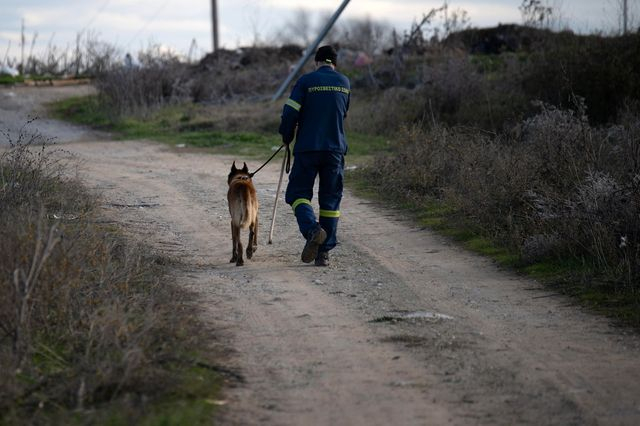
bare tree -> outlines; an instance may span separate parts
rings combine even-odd
[[[523,0],[522,3],[519,7],[524,25],[534,27],[543,28],[548,27],[554,10],[546,1],[538,0]]]
[[[297,44],[307,46],[311,43],[313,35],[312,32],[312,19],[308,10],[300,7],[285,24],[283,28],[276,32],[275,39],[281,43],[290,44]]]
[[[459,8],[455,9],[449,13],[448,9],[449,8],[445,9],[444,24],[443,26],[444,30],[444,37],[448,36],[449,34],[461,31],[468,28],[470,23],[470,18],[468,13],[466,10]]]
[[[263,16],[263,10],[260,4],[257,1],[254,7],[253,5],[250,10],[246,14],[246,19],[247,24],[251,29],[251,45],[254,47],[269,45],[269,41],[264,39],[264,31],[268,23],[268,19]]]
[[[88,32],[85,38],[84,48],[85,52],[85,62],[83,68],[83,72],[90,75],[96,75],[108,71],[118,60],[121,56],[121,52],[113,45],[103,41],[100,41],[96,33]]]
[[[9,38],[7,48],[5,53],[4,58],[2,63],[8,66],[9,66],[9,54],[11,47],[11,41]]]
[[[442,37],[446,38],[449,34],[463,30],[469,26],[470,18],[467,11],[460,8],[450,9],[449,2],[445,0],[440,9],[432,9],[436,11],[435,17],[439,16],[440,20],[442,21],[441,28],[438,25],[434,26],[434,31],[437,39],[437,37],[441,31],[443,33]]]
[[[38,32],[35,32],[32,38],[32,40],[30,50],[27,59],[26,69],[27,69],[29,74],[32,74],[36,72],[35,67],[35,63],[36,63],[33,55],[33,51],[35,46],[38,34]]]
[[[388,24],[381,22],[372,20],[369,16],[363,19],[352,19],[341,23],[332,35],[332,39],[339,43],[343,46],[363,51],[370,54],[378,53],[392,43],[391,35],[393,30]]]
[[[25,27],[24,18],[22,19],[21,32],[21,55],[20,70],[20,74],[24,76],[25,70],[24,56],[25,42]]]
[[[620,34],[624,34],[633,31],[640,30],[638,20],[638,6],[640,2],[636,1],[620,0],[607,0],[606,4],[603,7],[603,12],[607,18],[605,24],[613,28],[613,32]]]

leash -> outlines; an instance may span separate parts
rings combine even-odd
[[[283,143],[266,162],[253,172],[248,175],[252,178],[256,174],[272,160],[282,149],[282,148],[286,146],[285,157],[283,160],[283,165],[287,164],[286,165],[286,173],[288,174],[290,170],[290,162],[291,154],[289,144],[285,144]]]

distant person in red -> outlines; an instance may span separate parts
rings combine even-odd
[[[329,261],[329,251],[335,247],[337,242],[336,234],[340,212],[339,208],[343,191],[344,155],[348,152],[343,123],[348,111],[350,98],[350,83],[347,77],[336,71],[337,61],[337,51],[331,46],[322,46],[315,53],[316,71],[303,75],[297,82],[283,109],[279,131],[285,144],[290,144],[295,139],[295,144],[293,149],[294,159],[285,198],[292,207],[302,235],[306,241],[301,257],[302,261],[306,263],[315,262],[315,266],[327,266]],[[319,175],[319,221],[317,220],[311,203],[314,183]]]

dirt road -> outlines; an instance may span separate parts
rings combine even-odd
[[[231,383],[225,392],[226,404],[217,423],[233,425],[457,425],[570,424],[640,425],[640,340],[634,332],[609,326],[606,319],[585,313],[566,298],[549,293],[534,282],[497,269],[490,261],[466,252],[426,230],[419,229],[396,213],[360,199],[347,192],[341,209],[340,242],[328,269],[305,265],[298,260],[302,245],[290,208],[281,203],[273,245],[265,245],[278,173],[277,160],[255,177],[261,204],[258,253],[241,268],[229,263],[231,248],[229,219],[226,202],[226,176],[233,158],[172,150],[154,142],[70,142],[64,147],[79,157],[82,175],[88,186],[103,194],[105,213],[161,252],[179,259],[185,265],[173,272],[178,283],[197,293],[199,302],[195,309],[211,332],[211,349],[229,354],[224,363],[244,377],[244,382]],[[248,161],[251,170],[261,162]]]
[[[94,140],[98,138],[105,138],[106,134],[56,120],[47,117],[44,104],[73,96],[83,96],[94,92],[93,87],[88,85],[76,85],[72,86],[50,87],[12,87],[0,88],[0,148],[9,145],[10,140],[15,142],[21,131],[26,138],[37,133],[43,135],[51,142],[61,142]]]

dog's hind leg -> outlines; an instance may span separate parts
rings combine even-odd
[[[253,253],[255,253],[257,251],[258,245],[257,237],[258,233],[258,219],[257,214],[254,222],[253,233],[253,242],[252,240],[253,246]]]
[[[235,243],[234,247],[236,255],[237,255],[236,260],[236,266],[241,266],[244,264],[243,257],[243,246],[241,240],[241,230],[240,226],[236,226],[233,231],[234,235],[234,239]]]
[[[249,237],[247,249],[247,259],[251,259],[253,254],[257,251],[257,237],[258,221],[257,217],[254,222],[250,225],[249,230]]]
[[[236,237],[236,233],[235,228],[233,222],[231,222],[232,243],[232,256],[229,263],[233,263],[237,261],[237,252]]]

